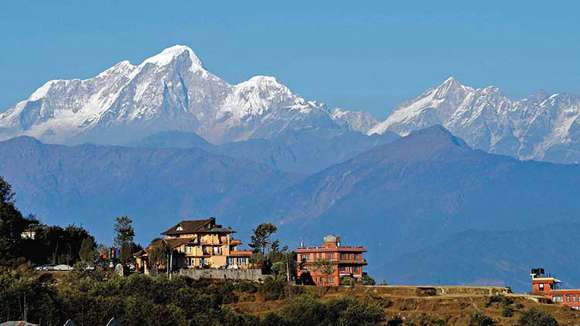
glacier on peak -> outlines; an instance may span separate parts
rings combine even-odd
[[[204,67],[201,61],[199,58],[190,47],[182,45],[175,45],[165,49],[160,53],[148,58],[143,61],[141,65],[144,65],[148,63],[154,64],[160,66],[164,66],[172,62],[177,57],[185,53],[187,53],[192,63],[193,64],[199,67]]]
[[[178,45],[168,48],[136,65],[124,60],[89,79],[57,80],[47,82],[29,97],[0,115],[0,140],[22,135],[32,136],[49,143],[76,143],[87,142],[121,144],[161,131],[177,131],[194,132],[211,142],[220,143],[257,138],[267,138],[286,130],[319,127],[336,128],[340,124],[332,118],[323,104],[306,100],[292,92],[274,77],[266,76],[255,76],[236,85],[231,85],[204,69],[201,61],[190,47]]]
[[[430,89],[414,99],[404,103],[390,113],[387,118],[369,130],[368,134],[380,134],[389,131],[405,136],[414,131],[436,125],[441,125],[463,139],[472,147],[494,153],[508,155],[521,159],[545,160],[562,163],[580,163],[580,98],[561,94],[534,93],[526,99],[514,100],[504,95],[499,87],[493,86],[474,88],[462,85],[452,76],[436,87]]]

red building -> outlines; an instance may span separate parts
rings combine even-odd
[[[550,299],[552,302],[557,303],[574,308],[575,309],[580,310],[580,289],[560,289],[559,285],[561,281],[549,275],[546,275],[543,268],[536,268],[531,270],[532,284],[532,289],[531,294],[544,296]]]
[[[339,286],[341,277],[351,277],[356,281],[360,281],[364,275],[363,268],[367,263],[362,254],[367,251],[365,247],[359,246],[341,246],[339,237],[332,235],[327,235],[322,246],[310,247],[301,246],[294,251],[297,253],[297,277],[305,283],[312,283],[318,286]]]

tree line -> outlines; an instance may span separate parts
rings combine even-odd
[[[14,267],[27,263],[33,265],[58,265],[63,264],[71,266],[79,262],[104,265],[112,261],[126,264],[130,263],[134,252],[140,249],[139,245],[134,242],[135,235],[131,219],[127,216],[116,217],[114,228],[115,233],[114,242],[115,247],[109,248],[103,245],[97,245],[94,237],[85,229],[79,226],[71,225],[65,227],[41,224],[39,220],[33,215],[25,216],[16,208],[14,200],[15,195],[10,184],[0,177],[0,267]]]

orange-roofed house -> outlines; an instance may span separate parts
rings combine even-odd
[[[239,250],[237,246],[241,245],[241,241],[232,237],[235,232],[230,228],[217,224],[214,217],[206,219],[182,221],[162,233],[162,238],[154,240],[148,247],[135,255],[138,269],[143,270],[146,274],[151,267],[148,263],[148,256],[155,247],[163,245],[169,249],[170,254],[167,259],[173,271],[183,268],[222,268],[245,269],[249,268],[252,251],[248,250]]]
[[[340,242],[340,238],[333,235],[326,235],[322,246],[306,247],[302,245],[295,250],[297,257],[297,273],[298,279],[307,280],[318,286],[338,286],[342,277],[349,277],[357,281],[361,281],[364,274],[363,268],[367,263],[362,254],[367,251],[365,247],[359,246],[343,246]],[[302,283],[308,283],[306,280]]]

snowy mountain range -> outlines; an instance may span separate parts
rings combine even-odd
[[[88,141],[97,143],[114,144],[131,142],[161,131],[183,131],[194,132],[213,143],[221,143],[258,138],[268,138],[288,130],[317,129],[349,129],[367,132],[372,123],[367,115],[328,110],[323,104],[307,100],[293,93],[273,77],[257,76],[236,85],[231,85],[204,69],[201,61],[189,47],[179,45],[168,48],[136,65],[123,61],[92,78],[81,80],[55,80],[47,82],[28,98],[0,115],[0,140],[20,135],[27,135],[51,143],[79,143]]]
[[[439,86],[429,90],[412,100],[400,106],[389,115],[386,120],[372,127],[369,134],[392,131],[404,136],[415,130],[435,125],[441,125],[463,139],[472,147],[493,153],[509,155],[521,159],[530,159],[566,163],[580,163],[580,97],[567,94],[548,94],[540,92],[522,100],[513,100],[503,94],[499,88],[491,86],[483,88],[474,88],[462,85],[455,78],[449,78]]]
[[[437,125],[443,126],[475,148],[494,153],[509,155],[521,159],[543,160],[561,163],[580,163],[580,97],[567,94],[548,94],[540,92],[522,100],[515,100],[506,96],[496,87],[474,88],[462,85],[453,77],[392,111],[384,121],[379,122],[369,113],[327,108],[324,104],[304,99],[279,82],[274,77],[256,76],[233,86],[207,71],[201,61],[189,47],[176,45],[136,65],[123,61],[92,78],[81,80],[55,80],[47,82],[28,98],[0,115],[0,140],[23,135],[31,136],[48,143],[74,144],[86,142],[105,144],[130,144],[160,132],[173,131],[195,133],[211,143],[220,144],[258,139],[287,138],[288,134],[320,132],[324,135],[367,134],[383,134],[388,131],[404,136],[415,130]]]

